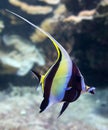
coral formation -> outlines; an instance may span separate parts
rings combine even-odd
[[[44,65],[45,63],[45,62],[42,56],[35,46],[30,43],[31,42],[25,39],[20,36],[16,35],[4,35],[3,37],[3,41],[5,45],[6,48],[2,50],[1,50],[0,55],[0,67],[2,70],[0,73],[1,74],[8,74],[6,73],[10,74],[15,73],[19,75],[26,75],[28,73],[35,63],[39,64],[40,65]],[[0,48],[0,50],[1,49],[3,48]]]
[[[58,20],[61,15],[65,12],[66,12],[66,9],[64,5],[62,4],[58,6],[54,11],[54,15],[50,18],[48,18],[42,21],[40,25],[41,28],[47,32],[49,32],[51,35],[54,31],[54,27],[55,28],[59,20]],[[35,30],[31,35],[30,37],[33,42],[41,42],[45,40],[46,38],[47,37],[40,32],[41,31]]]
[[[60,0],[38,0],[46,3],[48,4],[55,5],[56,5],[60,3]]]
[[[56,22],[55,23],[53,18],[48,18],[50,19],[46,19],[41,23],[40,27],[45,30],[45,31],[50,33],[51,35],[55,26]],[[46,38],[46,36],[39,31],[37,30],[36,29],[34,33],[33,31],[33,33],[30,37],[33,42],[41,42],[45,40]]]
[[[76,15],[78,16],[72,15],[64,19],[64,22],[74,22],[75,24],[81,22],[83,20],[92,20],[94,15],[96,12],[96,10],[94,9],[92,10],[85,10],[78,13],[80,14]]]
[[[67,12],[66,8],[64,4],[60,4],[56,9],[55,11],[54,9],[54,17],[58,18],[62,16],[63,16],[63,14]]]
[[[45,6],[31,5],[26,4],[28,3],[22,2],[19,0],[9,0],[9,2],[13,5],[17,7],[20,7],[21,9],[29,14],[35,15],[36,14],[44,14],[42,15],[47,14],[49,13],[53,11],[51,10],[53,10],[51,6]]]

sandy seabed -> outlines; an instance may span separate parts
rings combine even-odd
[[[0,130],[51,130],[108,130],[108,97],[107,93],[108,89],[96,90],[96,94],[95,95],[85,94],[81,95],[79,99],[75,102],[70,104],[66,111],[64,113],[60,118],[57,118],[57,117],[62,105],[62,103],[53,105],[52,107],[40,114],[39,113],[39,106],[42,100],[42,94],[40,90],[39,89],[36,93],[35,87],[23,87],[21,88],[17,87],[13,87],[12,91],[10,92],[4,91],[0,92]]]

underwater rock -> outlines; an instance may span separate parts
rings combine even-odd
[[[26,75],[28,73],[35,63],[40,65],[41,66],[45,64],[44,58],[43,57],[40,53],[38,49],[31,43],[26,39],[25,39],[18,35],[5,35],[3,36],[3,40],[5,48],[6,49],[1,48],[0,49],[2,49],[0,55],[0,70],[1,68],[0,74],[16,74],[22,76]]]
[[[10,4],[15,5],[13,6],[19,7],[24,11],[29,14],[35,15],[38,14],[44,14],[42,15],[47,14],[49,13],[53,11],[51,10],[53,10],[51,6],[46,6],[32,5],[28,5],[27,3],[17,0],[9,0]]]

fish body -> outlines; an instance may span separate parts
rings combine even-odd
[[[41,75],[36,72],[37,71],[32,70],[33,73],[35,74],[39,81],[42,87],[43,95],[43,100],[40,106],[40,112],[41,112],[48,108],[52,105],[56,103],[62,102],[64,103],[62,108],[59,114],[59,116],[63,113],[68,106],[70,102],[73,102],[78,99],[82,92],[88,92],[94,94],[95,87],[90,87],[85,84],[84,79],[80,71],[76,65],[71,59],[68,53],[67,52],[51,35],[29,21],[21,16],[15,13],[8,10],[7,11],[16,16],[20,18],[26,22],[39,30],[43,33],[51,40],[57,51],[58,56],[55,62],[44,75]]]

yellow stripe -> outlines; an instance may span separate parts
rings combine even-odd
[[[44,93],[44,83],[45,79],[49,72],[50,72],[51,68],[49,68],[47,72],[43,75],[42,75],[41,79],[40,83],[41,81],[42,86],[42,90]],[[51,40],[57,51],[58,56],[57,59],[54,64],[57,62],[60,56],[60,51],[58,46],[55,41],[51,38],[49,36],[50,41]]]

